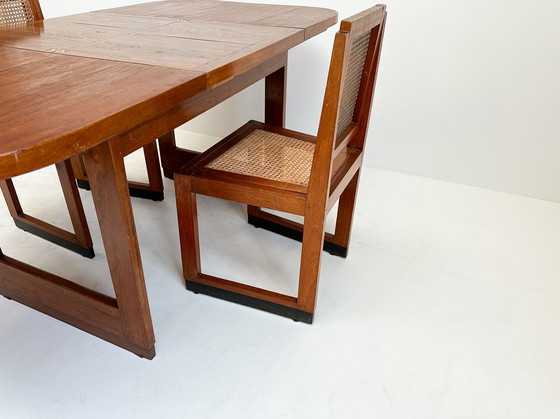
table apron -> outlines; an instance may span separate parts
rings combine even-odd
[[[123,156],[125,156],[151,142],[156,138],[162,137],[170,131],[217,105],[260,80],[287,66],[287,51],[286,51],[212,89],[201,92],[159,115],[149,120],[145,121],[133,128],[122,133],[117,134],[109,139],[113,148]],[[278,108],[283,108],[283,104]]]

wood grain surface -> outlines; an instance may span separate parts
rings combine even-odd
[[[159,113],[163,113],[200,92],[217,86],[300,43],[336,22],[337,13],[329,9],[201,0],[165,1],[135,5],[14,26],[0,32],[0,90],[2,94],[0,105],[0,125],[3,129],[0,138],[0,179],[13,176],[55,163],[89,149],[115,134],[124,132]]]

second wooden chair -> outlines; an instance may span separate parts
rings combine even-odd
[[[341,22],[340,31],[336,34],[319,128],[317,137],[256,122],[250,122],[183,167],[175,176],[178,215],[184,278],[188,289],[257,308],[308,323],[312,323],[315,309],[321,257],[323,247],[342,256],[346,256],[351,230],[354,208],[382,42],[386,17],[386,6],[378,5]],[[297,296],[286,295],[205,274],[201,271],[196,200],[196,193],[304,216],[304,224],[300,226],[288,221],[281,222],[302,234],[302,252]],[[338,201],[338,210],[335,234],[325,234],[325,219],[328,212]],[[269,220],[280,221],[278,217]]]

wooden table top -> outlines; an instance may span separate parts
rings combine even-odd
[[[201,91],[215,87],[239,74],[325,30],[337,21],[337,12],[322,8],[243,3],[208,0],[172,0],[147,3],[0,28],[0,179],[31,171],[70,157],[140,124],[146,119],[165,112]]]

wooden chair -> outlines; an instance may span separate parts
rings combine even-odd
[[[20,202],[12,180],[8,179],[0,181],[1,188],[11,215],[17,227],[90,258],[94,257],[93,245],[82,204],[76,184],[76,177],[81,188],[90,189],[86,173],[80,157],[76,157],[69,160],[57,163],[56,167],[74,231],[73,233],[31,216],[25,213]],[[158,200],[163,200],[163,186],[156,141],[144,147],[149,183],[129,182],[129,188],[131,195]],[[43,14],[38,0],[0,0],[0,27],[22,24],[38,20],[43,20]]]
[[[357,189],[384,30],[386,11],[384,5],[377,5],[342,22],[335,39],[324,102],[317,137],[251,121],[184,166],[175,176],[178,215],[184,278],[188,289],[278,314],[308,323],[313,322],[322,249],[325,241],[327,250],[345,257],[349,242]],[[296,297],[285,295],[201,273],[196,202],[196,193],[304,216],[304,224],[300,226],[277,217],[268,219],[302,232],[302,250],[298,292]],[[325,234],[325,216],[337,201],[338,211],[335,234]]]

